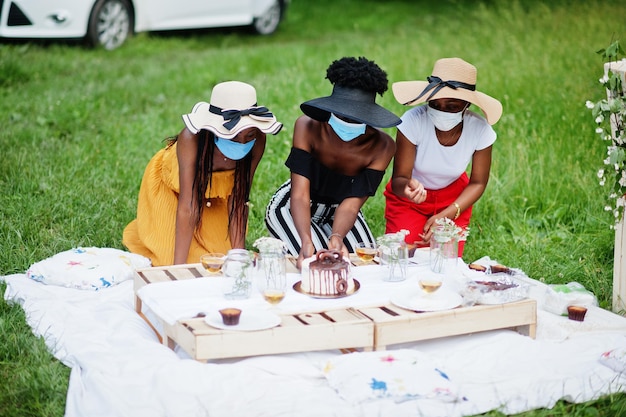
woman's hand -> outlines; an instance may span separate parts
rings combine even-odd
[[[315,248],[313,242],[309,240],[309,241],[305,243],[303,242],[299,255],[297,259],[296,266],[300,271],[301,269],[303,260],[312,256],[315,254]]]
[[[408,199],[412,201],[417,204],[419,204],[426,200],[427,192],[422,183],[414,178],[410,178],[412,179],[408,180],[404,188],[404,196]]]
[[[337,234],[333,234],[330,238],[328,244],[329,249],[332,250],[336,250],[341,252],[343,257],[349,258],[349,252],[341,237]]]
[[[418,204],[422,202],[426,199],[426,191],[423,185],[419,181],[412,177],[412,172],[415,162],[416,152],[416,148],[415,144],[411,143],[402,132],[398,130],[396,140],[397,149],[394,160],[393,171],[391,182],[391,187],[394,193],[400,197],[407,199]]]
[[[435,221],[442,217],[446,217],[441,215],[441,213],[439,213],[439,214],[431,216],[426,222],[424,226],[423,233],[419,235],[422,239],[422,241],[417,243],[422,244],[429,244],[431,238],[433,233],[433,228],[435,224]]]

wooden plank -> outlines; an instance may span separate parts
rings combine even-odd
[[[425,340],[497,329],[512,328],[534,338],[536,330],[536,300],[523,300],[518,302],[498,305],[484,305],[460,308],[438,312],[426,312],[420,313],[389,306],[362,308],[358,310],[375,322],[374,343],[374,350],[384,350],[388,345]]]
[[[163,282],[197,278],[209,275],[200,264],[186,264],[184,265],[178,265],[166,267],[158,267],[143,269],[138,269],[136,272],[139,276],[143,278],[146,284],[158,282]]]
[[[295,315],[298,319],[309,325],[324,325],[333,323],[327,317],[327,316],[320,313],[306,313],[300,314]]]
[[[206,324],[203,319],[189,319],[180,321],[173,326],[164,326],[169,339],[173,340],[193,358],[203,361],[210,359],[238,357],[334,349],[346,349],[361,348],[369,350],[372,346],[374,327],[373,323],[353,309],[338,309],[324,312],[300,314],[287,314],[281,316],[281,324],[275,328],[251,332],[242,332],[216,329]],[[304,320],[299,316],[304,316]]]
[[[135,308],[137,312],[141,312],[142,308],[141,298],[137,297],[137,292],[146,285],[155,283],[168,282],[178,280],[192,279],[196,278],[209,276],[207,271],[203,268],[201,263],[195,264],[184,264],[169,266],[142,268],[135,270],[133,283],[135,298]]]
[[[298,326],[302,325],[302,322],[295,317],[297,316],[291,315],[284,315],[282,316],[281,317],[281,326],[285,327],[290,326]]]

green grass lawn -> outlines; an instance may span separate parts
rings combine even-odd
[[[437,58],[458,56],[478,66],[478,89],[503,101],[504,115],[495,128],[498,134],[489,186],[475,209],[464,257],[467,262],[488,255],[506,265],[523,269],[529,276],[551,283],[580,282],[595,293],[603,308],[610,308],[614,239],[611,214],[605,211],[607,189],[598,186],[597,170],[602,168],[607,146],[594,134],[595,124],[584,102],[604,97],[598,80],[602,75],[602,62],[595,52],[617,38],[626,43],[626,3],[621,0],[438,1],[406,0],[293,0],[282,28],[272,37],[258,37],[239,30],[213,30],[166,34],[141,34],[117,51],[91,50],[73,42],[0,42],[0,144],[3,162],[0,167],[0,274],[22,273],[34,262],[76,246],[121,247],[122,230],[135,214],[137,195],[144,167],[166,138],[182,129],[181,117],[199,100],[208,100],[214,83],[235,79],[255,85],[260,104],[267,105],[286,126],[278,136],[270,137],[254,183],[248,244],[266,233],[262,217],[271,194],[290,175],[283,163],[289,151],[294,123],[302,101],[331,93],[331,86],[324,78],[328,63],[344,56],[367,56],[387,71],[390,81],[425,79]],[[0,302],[0,416],[63,416],[69,370],[48,353],[42,341],[32,335],[20,307]],[[560,401],[554,409],[526,412],[522,416],[626,416],[626,395],[617,395],[577,406]],[[376,236],[384,232],[382,184],[380,192],[366,203],[364,211]],[[377,101],[399,115],[405,110],[389,92]],[[485,415],[502,416],[494,411]]]

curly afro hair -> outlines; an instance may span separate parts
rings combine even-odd
[[[337,84],[338,86],[350,88],[357,88],[365,91],[378,93],[381,97],[388,88],[388,81],[386,72],[381,69],[375,62],[362,57],[357,58],[351,57],[345,57],[338,60],[333,61],[328,68],[326,77],[333,85]]]

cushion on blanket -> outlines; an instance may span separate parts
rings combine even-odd
[[[626,374],[626,347],[620,347],[603,353],[600,358],[600,362],[605,365],[617,372],[624,373]]]
[[[112,286],[132,278],[135,268],[151,267],[151,263],[149,259],[139,255],[112,248],[101,248],[93,247],[83,248],[79,247],[59,253],[51,257],[33,264],[27,271],[26,275],[33,280],[47,284],[79,289],[96,290]]]
[[[325,365],[323,371],[330,385],[341,396],[348,401],[355,404],[362,401],[383,398],[391,398],[397,401],[402,401],[421,398],[435,399],[446,402],[451,402],[459,399],[458,389],[450,380],[444,371],[435,365],[434,360],[424,353],[411,350],[395,350],[391,351],[367,352],[358,352],[344,355],[328,360]]]

